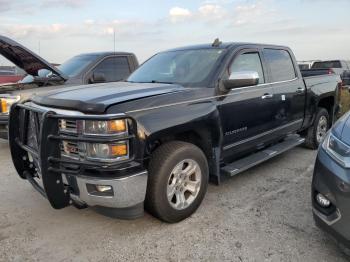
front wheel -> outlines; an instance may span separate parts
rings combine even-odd
[[[323,108],[318,108],[314,122],[314,123],[307,131],[306,139],[305,142],[305,146],[311,149],[317,149],[320,144],[322,143],[326,136],[328,130],[330,126],[330,120],[329,115],[327,110]]]
[[[178,141],[172,141],[161,146],[152,154],[149,166],[149,175],[146,198],[146,209],[154,216],[166,222],[171,223],[178,222],[188,217],[195,212],[201,203],[205,195],[207,190],[209,173],[207,159],[203,152],[196,146],[189,143]]]

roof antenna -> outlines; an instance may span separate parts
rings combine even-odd
[[[216,38],[213,43],[212,46],[213,47],[218,47],[223,43],[218,39],[220,38]]]

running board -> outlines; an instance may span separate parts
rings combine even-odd
[[[236,161],[229,164],[222,168],[221,167],[221,172],[226,175],[230,176],[234,176],[244,171],[261,163],[270,159],[271,158],[283,153],[288,150],[293,148],[303,143],[304,143],[305,139],[297,135],[289,136],[281,142],[272,146],[266,148],[258,152]]]

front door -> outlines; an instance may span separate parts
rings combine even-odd
[[[267,137],[266,134],[272,127],[274,119],[274,112],[270,109],[273,105],[273,92],[271,86],[265,82],[267,74],[262,62],[259,50],[250,50],[243,50],[234,57],[228,69],[229,73],[236,72],[256,72],[259,76],[259,85],[232,89],[223,100],[219,102],[219,107],[223,129],[224,138],[223,145],[223,157],[228,160],[232,160],[233,156],[238,158],[242,154],[255,150],[257,148],[262,147]]]

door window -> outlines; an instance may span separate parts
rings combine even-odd
[[[230,73],[237,72],[245,72],[249,71],[253,72],[257,72],[259,76],[259,84],[261,84],[265,83],[265,80],[262,65],[259,54],[256,52],[252,52],[254,53],[246,53],[242,54],[235,58],[233,62],[230,67]]]
[[[119,81],[125,79],[129,76],[130,72],[130,70],[127,57],[109,57],[111,58],[107,58],[97,65],[93,71],[95,73],[103,73],[105,76],[106,82],[110,82]]]
[[[265,49],[264,52],[264,56],[266,61],[270,68],[271,72],[272,82],[277,82],[291,80],[296,78],[296,74],[292,59],[291,58],[290,53],[285,50],[269,49]]]

